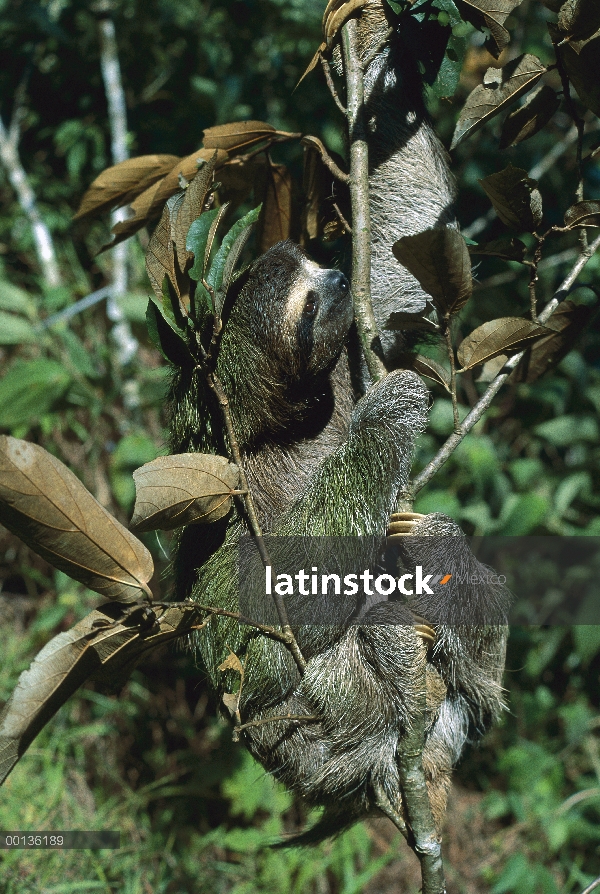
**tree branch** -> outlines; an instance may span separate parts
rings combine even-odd
[[[369,205],[369,181],[367,136],[364,118],[364,95],[363,72],[358,55],[356,36],[357,22],[352,17],[342,27],[342,39],[347,89],[347,114],[350,148],[350,187],[352,211],[352,288],[355,318],[368,370],[373,381],[378,381],[386,375],[379,335],[373,311],[370,286],[371,278],[371,229]]]
[[[421,641],[422,657],[421,685],[413,722],[400,742],[398,750],[398,765],[402,791],[405,800],[407,817],[414,840],[410,842],[413,849],[420,860],[421,868],[423,894],[444,894],[445,888],[443,865],[440,840],[435,829],[422,762],[425,733],[426,689],[426,649]]]
[[[412,500],[418,492],[437,472],[448,459],[456,448],[466,435],[481,418],[502,386],[507,380],[525,354],[524,350],[508,359],[501,371],[490,384],[478,402],[461,423],[459,432],[454,432],[447,440],[438,453],[413,481],[409,488]],[[538,316],[538,323],[545,324],[561,301],[565,299],[577,278],[600,245],[600,235],[585,250],[581,252],[577,261],[568,275],[555,293],[552,299]]]

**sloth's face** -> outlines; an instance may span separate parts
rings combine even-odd
[[[299,371],[321,372],[329,369],[337,360],[344,345],[353,316],[352,302],[348,280],[340,271],[333,269],[324,269],[308,259],[303,258],[291,289],[285,302],[284,325],[291,343],[297,345],[299,363]]]
[[[348,281],[340,271],[320,268],[295,244],[287,240],[272,247],[253,265],[248,283],[244,290],[239,311],[245,318],[255,344],[264,355],[273,359],[278,369],[272,372],[284,378],[302,378],[307,374],[316,374],[329,371],[338,359],[344,346],[353,316],[352,300]]]

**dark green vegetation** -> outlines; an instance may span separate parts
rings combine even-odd
[[[357,891],[403,848],[395,845],[380,859],[380,844],[360,825],[338,841],[306,854],[258,852],[258,845],[307,819],[230,738],[229,730],[215,722],[190,657],[173,650],[137,672],[119,700],[88,691],[70,701],[39,738],[0,796],[0,829],[117,828],[124,833],[125,848],[116,854],[75,852],[65,855],[1,853],[0,879],[8,893],[76,891],[179,892],[204,891]],[[17,333],[1,354],[0,423],[2,431],[41,442],[82,476],[89,488],[125,521],[133,503],[132,470],[165,449],[162,410],[166,373],[142,325],[148,288],[139,245],[132,245],[132,299],[122,302],[141,348],[125,369],[117,364],[102,303],[40,336],[27,327],[104,284],[111,255],[91,256],[109,235],[105,223],[71,228],[70,219],[86,186],[110,160],[106,104],[101,78],[95,20],[84,3],[13,2],[0,8],[0,110],[7,125],[15,89],[30,68],[19,152],[59,253],[64,286],[48,287],[40,277],[30,232],[4,173],[0,172],[2,203],[0,305],[2,331]],[[453,860],[453,890],[509,892],[577,892],[600,871],[599,634],[594,628],[513,631],[506,678],[512,712],[477,751],[468,755],[455,776],[458,784],[479,796],[468,803],[489,822],[470,821],[469,848]],[[337,114],[318,72],[291,93],[320,39],[321,2],[121,2],[114,14],[127,97],[132,154],[159,152],[187,155],[201,144],[203,127],[247,117],[267,120],[281,129],[317,133],[333,149],[342,150]],[[447,512],[472,533],[598,533],[599,480],[600,340],[596,324],[551,375],[533,384],[506,386],[483,421],[419,497],[416,510]],[[43,642],[97,605],[97,598],[41,562],[6,535],[1,606],[2,700]],[[547,157],[571,128],[563,106],[548,129],[505,153],[498,150],[501,116],[458,147],[452,159],[459,185],[458,214],[464,226],[487,211],[490,203],[477,180],[511,164],[528,170],[548,158],[540,180],[546,224],[559,223],[574,197],[577,178],[574,143],[552,160]],[[459,319],[465,333],[493,316],[523,314],[528,306],[527,272],[517,265],[483,257],[477,272],[481,285]],[[511,54],[534,53],[544,61],[550,57],[543,4],[525,1],[511,20]],[[456,98],[431,101],[438,128],[448,145],[459,109],[492,60],[481,47],[472,47]],[[538,293],[548,295],[571,267],[576,236],[554,236],[545,249]],[[437,386],[429,433],[420,440],[418,466],[424,465],[451,430],[453,411]],[[586,165],[586,198],[600,198],[599,160]],[[477,238],[480,242],[504,235],[506,228],[495,220]],[[300,169],[300,149],[281,148],[278,154]],[[581,282],[598,282],[598,258],[589,263]],[[154,536],[146,539],[161,570],[167,564]],[[403,871],[397,869],[387,890],[402,890]],[[456,816],[450,806],[448,840],[457,835]],[[472,399],[468,380],[460,399]],[[590,132],[585,151],[599,142]]]

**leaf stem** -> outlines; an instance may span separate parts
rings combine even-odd
[[[301,143],[306,146],[314,148],[319,152],[322,160],[332,175],[341,182],[348,184],[350,183],[350,175],[341,170],[334,160],[330,156],[326,148],[320,139],[312,135],[308,135],[302,138]]]
[[[321,52],[319,56],[327,84],[334,101],[338,108],[345,117],[347,114],[347,110],[341,101],[337,92],[331,72],[330,66],[328,61]]]

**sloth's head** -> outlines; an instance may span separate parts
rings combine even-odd
[[[348,280],[339,270],[320,268],[295,244],[286,240],[275,245],[256,261],[251,268],[233,308],[231,318],[237,329],[243,328],[246,335],[267,359],[270,375],[283,381],[304,380],[306,376],[330,372],[341,353],[353,318],[352,303]]]

